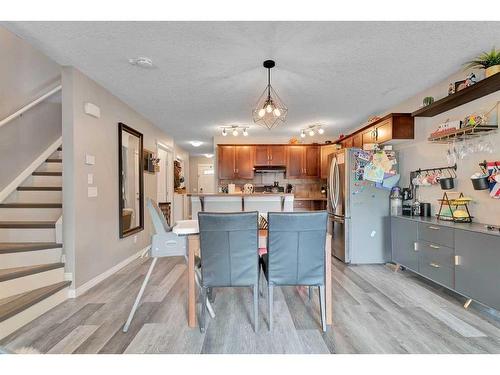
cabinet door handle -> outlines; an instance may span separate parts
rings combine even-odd
[[[304,169],[304,174],[308,173],[307,172],[307,169],[305,167]]]
[[[454,264],[457,265],[461,265],[461,256],[456,255],[454,258]]]
[[[429,248],[430,247],[434,249],[440,249],[440,246],[435,245],[431,244],[429,244]]]
[[[418,243],[416,242],[414,242],[414,251],[418,251]]]
[[[427,228],[434,230],[438,230],[441,228],[434,226],[430,226]]]
[[[436,268],[440,268],[440,265],[435,263],[430,263],[429,265],[432,267]]]

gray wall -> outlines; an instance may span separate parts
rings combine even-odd
[[[99,85],[74,68],[64,67],[62,76],[63,88],[63,153],[64,187],[63,198],[64,221],[63,234],[69,272],[73,272],[74,280],[73,287],[77,288],[149,245],[152,226],[145,208],[145,230],[138,233],[134,243],[134,235],[123,239],[119,239],[118,198],[118,123],[122,122],[144,134],[144,148],[155,151],[157,140],[174,148],[173,140],[157,127]],[[156,199],[157,193],[157,185],[156,174],[144,173],[144,196]],[[83,109],[85,102],[90,102],[101,108],[101,117],[97,119],[84,114]],[[98,196],[94,198],[87,198],[87,173],[94,173],[94,184],[98,189]],[[96,162],[94,166],[85,165],[85,153],[94,155]]]
[[[500,90],[492,94],[431,118],[416,117],[415,122],[415,141],[402,143],[396,146],[400,155],[400,165],[402,169],[402,177],[401,186],[407,186],[409,182],[409,174],[412,169],[438,167],[447,165],[446,156],[447,145],[434,144],[427,141],[429,134],[435,130],[438,124],[443,123],[448,119],[453,120],[463,120],[466,115],[473,113],[479,113],[489,111],[500,99]],[[495,151],[492,155],[484,152],[471,155],[457,162],[458,169],[457,173],[458,177],[455,183],[455,191],[460,191],[474,200],[470,207],[475,222],[500,225],[500,200],[490,198],[487,191],[478,191],[474,190],[470,181],[470,176],[476,172],[480,172],[478,163],[486,159],[490,161],[495,160],[500,161],[500,135],[498,132],[487,137],[495,146]],[[422,99],[426,96],[433,96],[436,100],[446,96],[449,83],[464,79],[468,72],[460,71],[432,87],[392,108],[389,112],[413,112],[422,105]],[[437,200],[442,197],[443,192],[438,185],[419,188],[419,197],[421,201],[431,202],[434,213],[439,208]],[[484,73],[480,70],[475,76],[483,77]],[[492,120],[496,120],[499,115],[495,113]]]
[[[57,85],[60,75],[60,67],[21,39],[0,26],[0,120],[8,116]],[[4,188],[23,171],[50,145],[61,136],[61,106],[56,97],[51,100],[47,100],[29,110],[21,117],[17,118],[0,128],[0,165],[2,173],[0,175],[0,191]]]

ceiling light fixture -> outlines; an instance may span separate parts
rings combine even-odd
[[[249,135],[248,130],[248,126],[245,126],[234,125],[230,126],[224,126],[220,127],[222,136],[227,136],[228,133],[230,133],[234,136],[238,136],[240,131],[242,131],[243,136],[245,136],[245,137]]]
[[[253,121],[258,124],[265,126],[270,130],[279,124],[279,122],[285,123],[288,109],[281,100],[276,92],[271,85],[271,70],[275,65],[275,61],[271,60],[267,60],[262,64],[268,71],[268,84],[258,100],[255,108],[253,111]]]
[[[210,159],[213,158],[214,155],[212,154],[207,154],[209,153],[203,155],[205,156],[205,157]]]
[[[131,58],[127,61],[132,65],[139,66],[139,67],[147,69],[150,69],[154,67],[153,63],[151,59],[147,57],[139,57],[135,58]]]
[[[189,142],[192,146],[197,147],[201,146],[204,143],[200,141],[191,141]]]
[[[320,124],[314,124],[302,129],[301,128],[300,136],[303,138],[305,138],[307,133],[310,137],[314,136],[316,133],[316,132],[321,135],[324,134],[324,129],[322,125]]]

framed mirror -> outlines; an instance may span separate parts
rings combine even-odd
[[[122,123],[119,123],[118,140],[119,147],[118,151],[119,167],[119,230],[120,238],[127,237],[144,229],[144,190],[143,173],[144,169],[143,162],[143,134]]]

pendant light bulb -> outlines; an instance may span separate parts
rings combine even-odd
[[[264,108],[263,108],[259,110],[258,115],[260,118],[264,117],[264,116],[266,112]]]
[[[242,136],[246,136],[244,137],[248,136],[248,133],[246,128],[244,129],[242,134],[244,135]]]
[[[324,134],[324,129],[323,128],[319,128],[318,131],[319,134]]]
[[[302,137],[300,138],[305,138],[306,136],[305,132],[306,131],[302,130],[300,136]]]
[[[269,103],[266,107],[266,111],[267,113],[271,113],[273,110],[273,108],[272,103]]]
[[[277,108],[275,108],[273,112],[276,117],[279,117],[281,115],[281,111]]]
[[[222,136],[225,136],[223,137],[227,136],[227,132],[225,128],[222,130]]]
[[[311,136],[311,137],[315,135],[315,133],[313,129],[312,128],[309,132],[309,136]]]
[[[235,136],[239,136],[237,135],[239,134],[237,129],[234,129],[232,133],[234,137]]]

